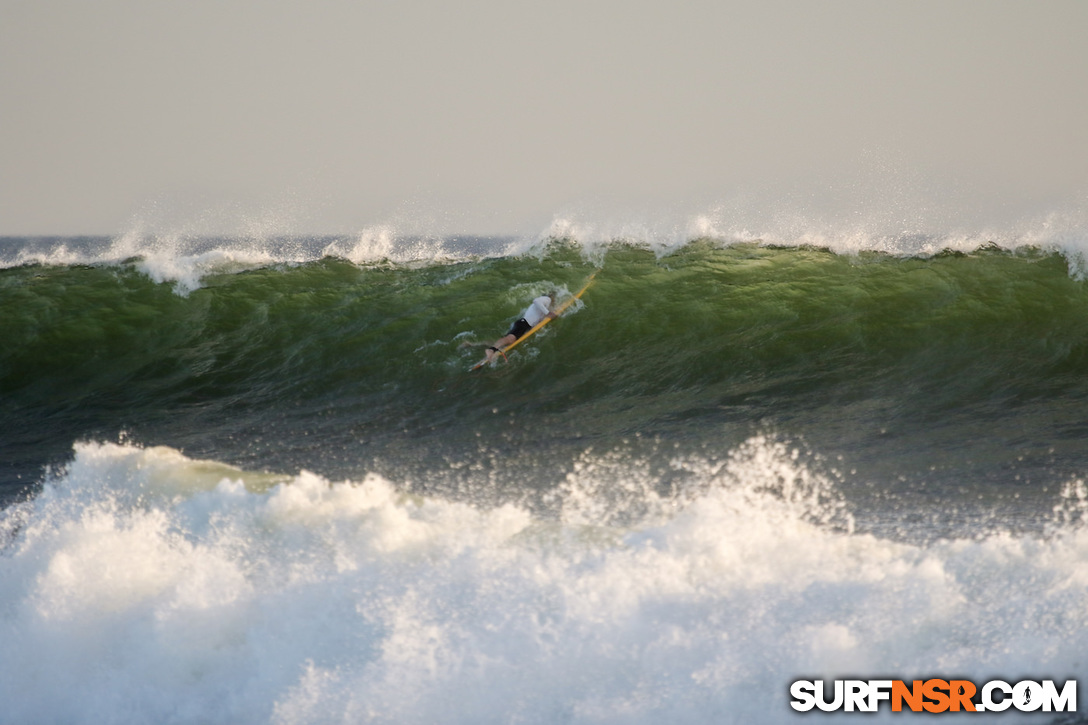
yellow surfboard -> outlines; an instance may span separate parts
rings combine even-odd
[[[516,340],[500,349],[500,354],[504,355],[522,342],[529,338],[550,322],[552,318],[548,317],[544,317],[541,321],[527,331],[526,333]],[[580,298],[593,282],[596,274],[594,271],[589,277],[583,287],[573,295],[567,299],[554,310],[557,317],[562,314],[571,305]],[[488,360],[486,357],[474,365],[470,370],[475,370],[487,364]]]

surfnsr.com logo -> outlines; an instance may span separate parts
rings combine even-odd
[[[895,713],[905,709],[915,712],[943,713],[948,712],[1001,712],[1012,708],[1021,712],[1075,712],[1077,708],[1077,680],[1068,680],[1060,687],[1052,680],[1026,680],[1013,684],[998,680],[989,681],[980,687],[968,680],[948,680],[938,679],[914,680],[909,684],[901,680],[834,680],[831,687],[826,687],[823,680],[797,680],[790,686],[791,706],[795,711],[808,712],[816,708],[825,712],[876,712],[885,701]]]

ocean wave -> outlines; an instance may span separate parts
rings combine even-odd
[[[1015,489],[1027,479],[1050,486],[1083,470],[1078,401],[1088,395],[1088,292],[1061,253],[1032,248],[1011,252],[992,247],[921,257],[837,254],[820,248],[692,242],[666,256],[635,244],[612,244],[595,264],[578,244],[552,243],[539,255],[480,257],[432,265],[362,264],[324,254],[329,240],[320,240],[319,260],[206,276],[188,295],[150,277],[136,265],[21,266],[0,271],[0,311],[7,327],[0,348],[0,408],[8,424],[0,435],[9,463],[4,496],[39,480],[43,465],[62,461],[80,436],[110,441],[126,430],[143,442],[194,445],[234,464],[262,460],[281,471],[307,468],[328,476],[352,477],[377,464],[429,474],[433,459],[447,457],[475,467],[506,446],[566,464],[582,438],[612,444],[635,433],[698,444],[709,436],[725,435],[736,445],[761,425],[807,439],[819,448],[852,456],[889,491],[905,468],[916,488],[952,486],[965,461],[983,461],[981,478]],[[485,346],[503,334],[533,297],[549,289],[577,290],[596,268],[595,282],[578,307],[509,356],[509,362],[467,374]],[[229,264],[207,250],[192,249],[194,256]],[[503,485],[518,487],[518,473],[502,472]],[[931,459],[918,471],[920,450]]]

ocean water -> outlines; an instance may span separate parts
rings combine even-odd
[[[379,229],[355,237],[197,238],[139,236],[0,241],[0,723],[524,722],[528,723],[793,722],[787,690],[794,679],[863,677],[1088,680],[1088,288],[1081,232],[865,235],[805,232],[783,237],[718,231],[700,223],[666,235],[559,224],[540,238],[425,238]],[[467,371],[534,296],[548,290],[576,291],[595,270],[595,283],[569,312],[495,366]],[[1001,721],[1072,722],[1067,716],[1007,714]]]

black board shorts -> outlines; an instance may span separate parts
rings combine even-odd
[[[515,322],[507,333],[507,335],[513,335],[518,339],[528,332],[532,327],[524,318],[520,318]]]

